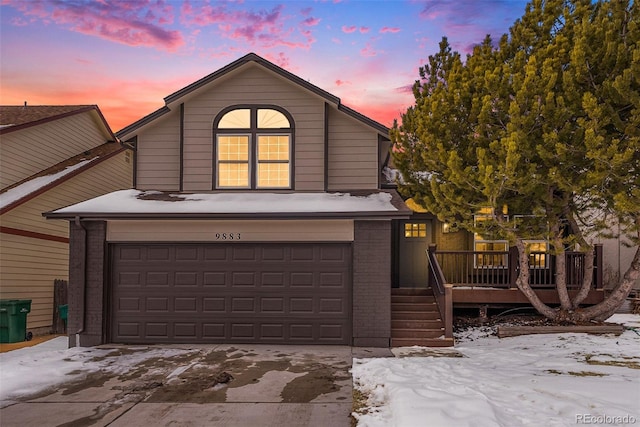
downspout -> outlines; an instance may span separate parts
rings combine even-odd
[[[80,220],[80,216],[76,216],[74,221],[76,225],[82,229],[82,265],[80,269],[81,273],[81,278],[80,283],[82,284],[81,289],[81,296],[80,300],[82,305],[80,310],[80,326],[75,334],[76,338],[75,343],[78,348],[80,345],[80,334],[85,331],[86,305],[86,281],[87,251],[86,253],[87,245],[87,230]]]

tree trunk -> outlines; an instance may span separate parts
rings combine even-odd
[[[548,306],[542,302],[529,283],[530,270],[529,269],[529,260],[526,251],[525,245],[522,239],[518,238],[515,241],[519,256],[519,263],[520,271],[516,281],[516,285],[518,288],[526,297],[537,311],[544,316],[550,319],[556,319],[558,311]]]
[[[579,310],[574,313],[575,320],[580,321],[585,321],[594,320],[603,321],[613,315],[627,297],[633,286],[640,276],[640,246],[638,246],[630,267],[628,268],[619,284],[608,296],[605,300],[595,305]]]
[[[591,246],[587,252],[585,252],[584,267],[584,271],[583,278],[580,289],[576,296],[573,299],[572,303],[572,307],[574,310],[577,309],[582,302],[588,295],[591,289],[593,280],[594,258],[594,250]]]
[[[561,309],[564,311],[568,311],[572,309],[572,303],[567,289],[566,276],[566,255],[562,239],[556,238],[553,243],[556,255],[555,258],[555,276],[556,290],[559,297]]]

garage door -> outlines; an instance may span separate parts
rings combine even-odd
[[[110,248],[111,265],[110,336],[112,343],[283,343],[351,344],[351,245],[343,243],[311,244],[258,244],[113,244]]]

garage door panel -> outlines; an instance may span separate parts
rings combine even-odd
[[[114,244],[110,250],[112,275],[110,337],[113,342],[133,343],[208,342],[245,342],[351,344],[351,249],[349,244],[241,244]]]

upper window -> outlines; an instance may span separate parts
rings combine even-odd
[[[214,122],[215,142],[215,189],[285,189],[292,188],[292,123],[287,113],[274,107],[245,106],[227,110]]]

